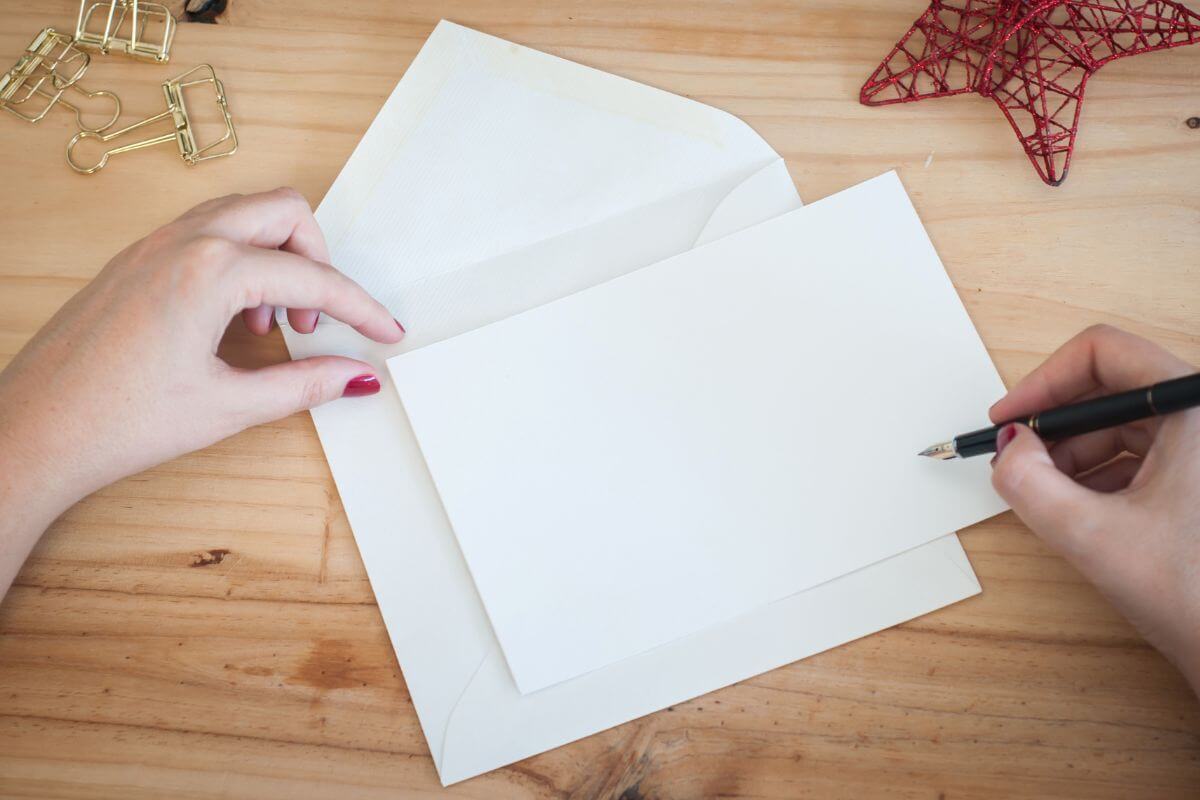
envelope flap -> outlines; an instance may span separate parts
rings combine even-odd
[[[464,333],[585,289],[689,249],[699,238],[720,235],[801,205],[780,158],[746,179],[740,174],[719,176],[707,183],[502,255],[428,277],[400,288],[382,298],[411,333],[395,352],[412,350]],[[751,183],[756,191],[742,194],[741,188]],[[620,249],[613,249],[612,242],[622,242]]]
[[[405,287],[596,223],[726,177],[746,178],[779,157],[743,122],[721,110],[442,21],[378,115],[317,212],[338,267],[387,304],[402,296]]]

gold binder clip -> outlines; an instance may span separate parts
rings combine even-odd
[[[181,158],[190,166],[202,161],[235,154],[238,144],[223,86],[210,65],[204,64],[162,84],[167,106],[166,111],[118,130],[103,134],[86,130],[78,132],[69,142],[67,148],[67,161],[79,173],[91,174],[104,167],[110,156],[173,141],[177,144]],[[225,133],[219,139],[204,145],[197,144],[194,126],[184,101],[184,89],[202,84],[211,84],[215,93],[215,99],[224,121]],[[174,131],[159,136],[115,147],[104,152],[97,163],[89,167],[82,166],[73,159],[73,149],[82,139],[93,138],[106,143],[135,130],[168,119],[172,122]],[[195,72],[207,71],[207,77],[189,79]]]
[[[15,65],[0,77],[0,107],[20,118],[36,124],[58,104],[74,112],[79,128],[84,131],[96,134],[110,127],[120,115],[120,102],[116,96],[106,91],[88,91],[77,83],[87,69],[90,61],[88,54],[76,48],[71,38],[51,28],[44,28],[34,39]],[[110,97],[115,107],[113,116],[103,126],[88,128],[83,121],[81,108],[63,98],[69,90],[89,99],[101,96]]]
[[[81,0],[74,40],[79,46],[106,54],[116,51],[140,59],[166,63],[169,59],[169,53],[175,30],[175,20],[167,8],[161,4],[136,0]],[[147,29],[151,23],[162,23],[162,40],[155,42],[144,41]],[[91,30],[93,19],[102,17],[104,21],[103,31]],[[122,35],[127,23],[128,35]]]

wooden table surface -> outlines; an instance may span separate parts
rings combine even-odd
[[[45,537],[0,608],[0,793],[7,797],[134,798],[654,797],[1167,798],[1200,795],[1200,707],[1180,677],[1069,567],[1008,513],[962,535],[985,592],[972,600],[442,791],[310,419],[304,414],[253,430],[110,487],[68,512]],[[0,365],[123,245],[208,196],[291,184],[317,203],[439,16],[712,104],[744,118],[784,156],[805,200],[811,200],[897,167],[986,345],[1010,384],[1081,327],[1098,321],[1123,325],[1200,364],[1200,133],[1184,123],[1200,112],[1200,46],[1126,60],[1104,68],[1091,85],[1074,167],[1063,188],[1049,189],[1038,180],[995,106],[972,96],[871,110],[857,104],[858,86],[922,8],[922,0],[709,2],[600,0],[490,2],[235,0],[219,25],[182,24],[168,68],[97,58],[86,83],[119,88],[131,120],[161,103],[156,82],[199,62],[212,62],[225,83],[243,146],[235,157],[187,169],[170,147],[122,156],[90,179],[69,172],[62,157],[72,120],[61,112],[37,126],[0,118]],[[13,59],[38,29],[73,23],[72,0],[0,1],[0,54]],[[239,364],[269,363],[287,358],[279,332],[262,341],[233,330],[226,351]]]

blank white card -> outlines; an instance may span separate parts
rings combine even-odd
[[[607,665],[931,541],[1004,510],[989,484],[987,459],[944,464],[915,456],[923,446],[984,423],[983,413],[1005,390],[899,181],[892,172],[807,207],[560,300],[389,360],[389,368],[517,686],[525,694]]]

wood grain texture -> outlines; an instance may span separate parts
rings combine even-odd
[[[251,431],[108,488],[72,509],[48,533],[0,609],[0,796],[33,798],[371,798],[419,797],[618,798],[1168,798],[1200,795],[1200,708],[1180,677],[1075,573],[1008,514],[963,535],[985,593],[956,606],[454,787],[441,790],[310,420],[300,415]],[[168,147],[118,158],[92,179],[75,176],[62,161],[70,117],[58,114],[36,127],[0,118],[0,209],[6,245],[0,264],[0,365],[122,246],[208,196],[292,184],[316,203],[440,16],[724,108],[748,121],[785,157],[804,198],[811,201],[893,167],[898,168],[962,297],[1007,382],[1018,378],[1074,332],[1093,322],[1118,323],[1200,364],[1200,133],[1184,123],[1200,111],[1200,48],[1185,48],[1107,65],[1092,84],[1073,170],[1064,187],[1051,190],[1038,181],[996,108],[972,96],[873,110],[856,103],[859,84],[922,8],[921,0],[491,2],[239,0],[216,25],[182,25],[170,68],[97,58],[87,83],[119,88],[131,119],[155,109],[158,80],[203,60],[213,63],[226,85],[243,145],[237,156],[188,170]],[[46,24],[70,26],[74,2],[0,0],[0,52],[11,58]],[[278,333],[260,341],[234,329],[225,351],[241,364],[270,363],[287,357]]]

